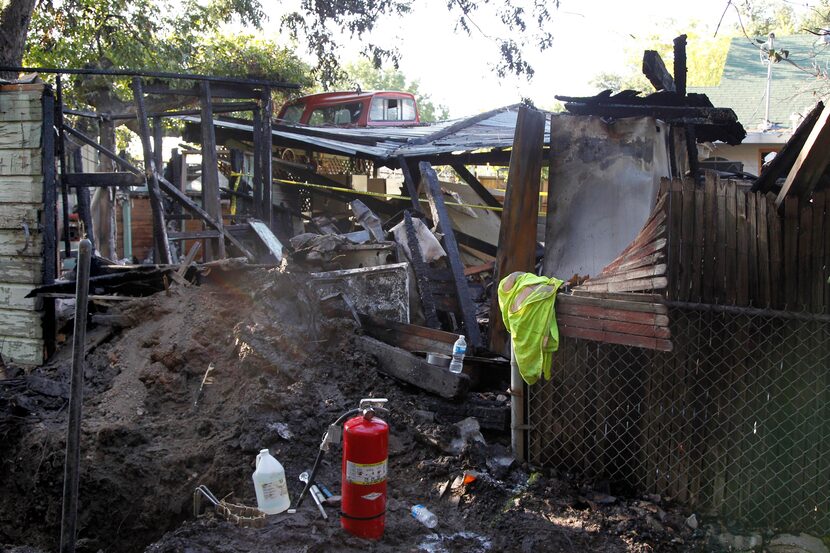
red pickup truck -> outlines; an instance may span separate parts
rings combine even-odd
[[[364,127],[377,126],[403,126],[420,124],[420,118],[415,98],[411,93],[387,91],[377,92],[333,92],[308,95],[284,104],[277,118],[287,123],[300,123],[312,126]]]

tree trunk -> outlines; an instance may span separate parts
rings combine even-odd
[[[0,66],[21,66],[29,26],[36,0],[0,0]],[[18,75],[14,72],[0,72],[0,78],[7,79],[15,79]]]

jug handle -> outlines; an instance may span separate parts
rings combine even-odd
[[[255,465],[255,469],[258,469],[258,466],[260,462],[261,458],[263,454],[262,453],[258,453],[256,458]]]

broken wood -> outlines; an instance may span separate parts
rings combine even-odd
[[[505,196],[494,274],[494,286],[498,286],[501,279],[516,271],[534,272],[536,261],[536,236],[544,143],[545,119],[544,113],[522,105],[518,113],[508,178],[508,186]],[[498,302],[498,294],[494,291],[490,308],[490,335],[489,350],[498,353],[506,353],[507,335]]]
[[[645,50],[642,63],[642,72],[651,83],[657,91],[666,90],[671,92],[675,92],[675,83],[673,77],[668,71],[661,57],[657,51],[651,50]]]
[[[426,391],[448,399],[459,399],[465,396],[469,387],[470,381],[468,377],[462,373],[452,373],[448,369],[429,364],[426,360],[418,357],[408,352],[367,336],[360,336],[354,341],[358,349],[375,357],[378,362],[378,370],[383,373],[405,382]]]
[[[279,240],[270,229],[263,221],[253,220],[249,220],[249,226],[259,238],[271,254],[275,259],[277,264],[281,263],[283,256],[283,246]]]
[[[764,193],[774,190],[778,179],[788,174],[796,161],[824,108],[823,102],[819,102],[805,117],[791,137],[769,164],[763,167],[759,176],[753,184],[751,191],[755,192],[759,191]]]
[[[830,116],[830,107],[825,106],[808,137],[785,181],[775,201],[777,207],[782,214],[784,201],[787,197],[796,197],[803,200],[808,199],[816,185],[822,177],[830,164],[830,157],[826,154],[830,146],[830,124],[828,120]]]
[[[404,178],[404,183],[414,211],[418,213],[422,213],[419,200],[418,181],[415,181],[405,157],[400,154],[397,159]]]
[[[429,265],[425,262],[416,233],[409,210],[404,211],[404,222],[407,239],[407,243],[410,252],[412,269],[415,274],[418,291],[421,300],[421,304],[427,326],[434,328],[440,328],[440,323],[437,317],[435,300],[433,294],[429,270]]]
[[[183,277],[194,260],[200,249],[202,244],[197,241],[191,247],[185,259],[181,264],[180,268],[176,271],[179,276]]]
[[[681,97],[686,96],[687,70],[687,57],[686,53],[687,35],[683,34],[674,39],[673,43],[674,51],[674,72],[675,92]]]
[[[394,321],[366,314],[359,314],[361,324],[367,335],[410,352],[421,352],[440,353],[451,355],[454,343],[458,338],[457,334],[437,329]]]
[[[471,353],[481,346],[481,336],[476,317],[476,311],[464,273],[464,266],[461,261],[458,247],[451,221],[444,202],[443,195],[436,173],[428,162],[420,162],[419,167],[423,185],[426,189],[429,202],[438,231],[443,234],[442,243],[448,259],[448,264],[452,273],[458,301],[465,332],[471,348]],[[533,243],[535,252],[535,239]]]

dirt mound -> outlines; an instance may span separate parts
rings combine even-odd
[[[377,374],[372,360],[354,350],[351,342],[357,331],[352,321],[322,318],[298,277],[263,270],[214,274],[202,285],[125,303],[118,312],[130,323],[124,330],[92,329],[89,339],[98,344],[88,356],[82,436],[78,551],[356,551],[503,551],[602,550],[607,551],[688,550],[690,532],[666,505],[644,517],[622,502],[600,503],[581,497],[584,492],[547,471],[531,473],[529,466],[494,466],[492,459],[507,455],[505,434],[484,434],[488,444],[473,441],[457,456],[440,451],[455,419],[431,415],[440,401]],[[218,496],[255,506],[251,476],[256,453],[265,446],[285,465],[292,499],[301,491],[298,473],[311,468],[324,428],[341,413],[355,406],[361,397],[390,398],[389,496],[386,535],[380,543],[370,544],[341,532],[336,510],[329,508],[330,520],[323,522],[309,499],[296,515],[274,515],[263,529],[240,529],[210,514],[193,519],[193,488],[204,483]],[[16,407],[21,415],[2,426],[0,486],[0,542],[57,550],[60,521],[69,351],[63,351],[49,364],[11,384],[0,385],[0,404]],[[337,494],[340,479],[339,450],[325,460],[318,478]],[[439,517],[438,532],[428,530],[407,514],[415,503],[426,503]],[[465,470],[477,471],[478,479],[467,487],[450,485]],[[475,401],[505,404],[493,394],[480,394]]]

